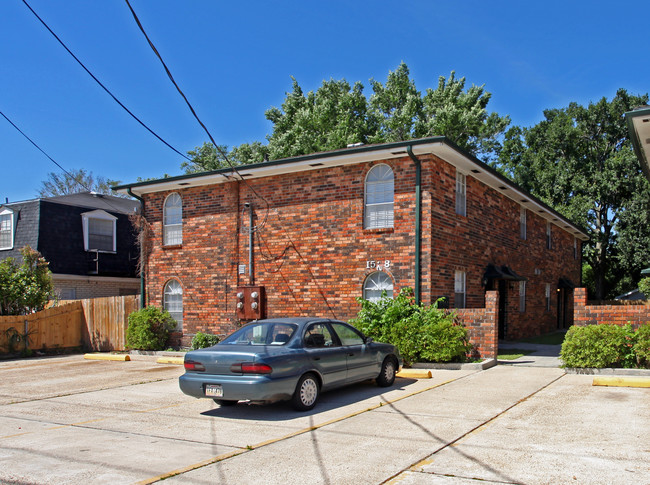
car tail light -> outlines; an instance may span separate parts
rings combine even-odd
[[[184,360],[184,367],[186,370],[195,371],[205,371],[205,366],[202,364],[198,362],[190,360],[186,360],[185,362]]]
[[[230,369],[233,373],[254,374],[269,374],[272,372],[272,368],[269,365],[261,363],[244,362],[242,363],[238,363],[231,365]]]

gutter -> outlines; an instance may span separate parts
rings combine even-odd
[[[415,214],[415,286],[414,290],[415,296],[415,301],[416,305],[419,305],[421,301],[421,161],[414,155],[411,143],[406,146],[408,154],[415,166],[416,171],[415,192],[416,201]]]
[[[146,305],[145,298],[146,300],[145,286],[144,263],[140,273],[140,293],[141,299],[140,304],[140,308],[144,309]],[[127,192],[130,196],[140,201],[141,205],[141,212],[143,217],[145,203],[143,198],[137,195],[132,192],[131,187],[127,187]],[[140,249],[140,257],[142,262],[143,255],[143,251],[142,242],[141,240]]]

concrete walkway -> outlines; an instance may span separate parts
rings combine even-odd
[[[532,351],[531,353],[514,360],[499,360],[498,364],[528,367],[560,367],[562,363],[559,357],[561,349],[561,345],[546,345],[517,342],[511,342],[499,341],[499,350],[514,349],[518,349]]]

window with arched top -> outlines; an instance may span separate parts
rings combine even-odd
[[[377,164],[366,175],[365,188],[364,228],[368,229],[383,228],[392,228],[394,224],[394,176],[393,171],[387,164]]]
[[[382,297],[384,295],[389,298],[393,298],[393,282],[390,276],[383,272],[378,271],[368,275],[363,285],[363,298],[370,301],[375,302],[379,301]]]
[[[183,290],[179,280],[172,279],[166,283],[164,288],[163,303],[163,308],[169,312],[172,317],[176,321],[177,329],[182,329],[183,317]]]
[[[167,246],[172,245],[178,245],[182,244],[182,199],[178,193],[172,193],[166,198],[163,209],[163,244]]]

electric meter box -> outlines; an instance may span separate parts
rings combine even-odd
[[[253,320],[266,318],[266,294],[264,286],[237,286],[236,303],[236,316],[241,320]]]

